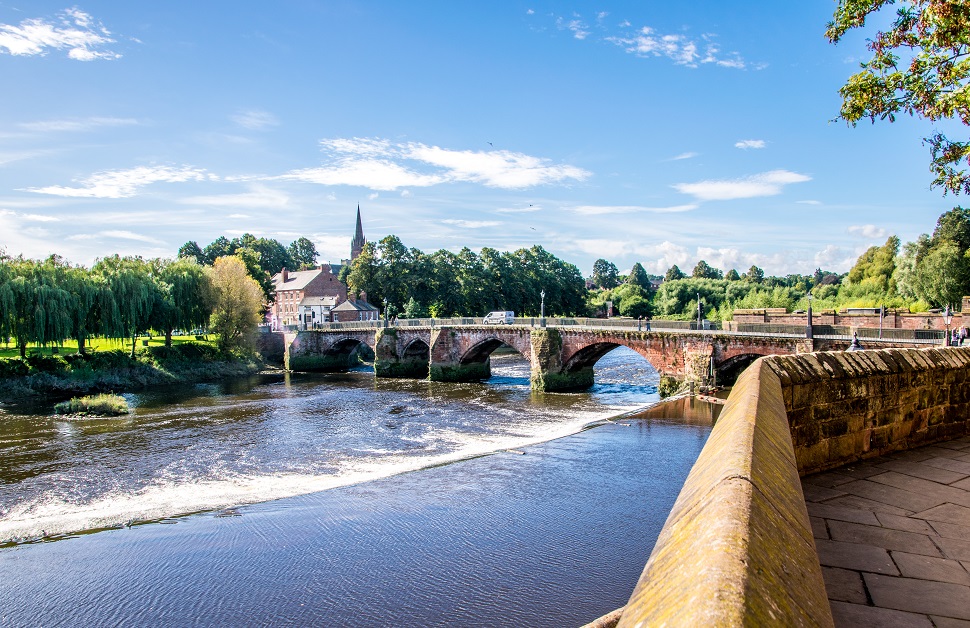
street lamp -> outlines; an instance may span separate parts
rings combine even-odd
[[[810,340],[813,339],[813,331],[812,308],[812,304],[813,296],[810,290],[807,294],[807,299],[808,303],[807,308],[807,317],[806,338]]]
[[[943,318],[945,325],[946,331],[945,333],[944,346],[950,346],[950,325],[952,321],[953,315],[949,305],[946,305],[942,313]]]
[[[387,312],[388,304],[388,300],[385,296],[385,298],[383,298],[384,312],[384,327],[387,328],[388,326],[388,317]]]
[[[543,288],[540,293],[541,300],[540,309],[540,327],[545,327],[546,323],[544,315],[544,302],[545,292]]]
[[[702,329],[702,301],[699,292],[697,294],[697,299],[698,303],[697,307],[698,317],[698,325],[697,329],[700,330]]]
[[[854,332],[852,341],[851,341],[850,345],[847,349],[847,351],[859,351],[864,350],[859,341],[857,332]]]

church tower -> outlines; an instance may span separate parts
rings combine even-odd
[[[357,212],[355,237],[354,235],[351,245],[351,261],[355,260],[360,254],[366,241],[362,231],[360,208],[358,204]]]

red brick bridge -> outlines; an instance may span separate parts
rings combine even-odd
[[[592,386],[594,364],[616,346],[625,346],[644,356],[661,375],[706,383],[715,375],[719,381],[730,380],[753,360],[764,355],[801,353],[829,349],[846,349],[846,340],[812,339],[790,335],[759,335],[707,330],[643,330],[616,328],[599,329],[575,325],[554,327],[506,326],[471,324],[442,326],[365,327],[292,332],[285,335],[285,364],[288,369],[300,371],[322,371],[343,370],[357,363],[356,353],[364,344],[374,352],[374,369],[377,377],[428,377],[433,381],[476,381],[490,377],[490,354],[501,346],[511,347],[530,361],[532,388],[542,391],[574,390]]]

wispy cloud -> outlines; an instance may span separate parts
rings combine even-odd
[[[458,219],[446,219],[441,221],[442,223],[458,227],[472,229],[497,226],[503,224],[499,221],[474,221]]]
[[[690,211],[697,208],[697,205],[691,204],[665,207],[625,206],[589,206],[591,205],[571,207],[571,210],[577,213],[587,215],[619,214],[636,213],[677,213]]]
[[[284,209],[290,205],[290,197],[284,192],[270,188],[264,185],[253,184],[248,192],[233,194],[198,196],[183,198],[179,202],[184,204],[208,206],[220,206],[253,209]]]
[[[684,152],[669,159],[669,161],[685,160],[694,158],[698,156],[698,153],[694,152]]]
[[[279,125],[279,120],[272,114],[268,112],[260,110],[245,110],[231,116],[232,121],[238,125],[247,129],[254,130],[260,130],[265,128]]]
[[[496,188],[519,189],[569,180],[582,181],[591,174],[575,166],[553,164],[546,159],[504,150],[486,151],[452,150],[416,142],[395,143],[379,138],[323,139],[319,144],[330,162],[323,166],[292,171],[277,177],[286,180],[297,180],[326,185],[349,185],[384,191],[390,191],[408,187],[427,187],[446,183],[469,182]]]
[[[508,208],[497,208],[494,212],[504,214],[527,213],[536,212],[542,209],[540,206],[530,205],[528,207]]]
[[[38,132],[59,132],[63,131],[74,132],[80,132],[93,130],[98,128],[139,125],[139,120],[132,118],[100,117],[91,117],[87,118],[74,118],[20,123],[20,127],[26,130]]]
[[[581,40],[586,39],[590,33],[589,28],[578,15],[574,15],[574,17],[570,19],[565,19],[561,17],[557,18],[557,25],[560,30],[568,30],[572,32],[574,38]]]
[[[640,57],[664,57],[679,65],[694,67],[704,64],[712,64],[718,66],[743,70],[747,65],[738,53],[723,54],[711,35],[704,35],[699,40],[680,34],[663,34],[648,26],[643,26],[635,31],[619,35],[605,37],[605,40],[622,48],[627,52]]]
[[[730,180],[710,180],[693,183],[674,184],[674,188],[682,193],[691,195],[700,200],[728,200],[779,195],[786,185],[803,182],[812,180],[809,176],[784,170],[776,170],[743,178]]]
[[[872,224],[853,226],[848,227],[848,232],[853,235],[868,239],[874,239],[886,237],[887,232],[884,228],[880,228]]]
[[[129,240],[161,245],[166,243],[158,239],[142,234],[135,233],[131,231],[123,230],[106,230],[95,233],[87,234],[78,234],[67,236],[66,240],[92,240],[108,238],[115,239]]]
[[[756,140],[753,139],[749,140],[741,140],[735,143],[735,147],[741,149],[761,149],[765,148],[766,144],[765,140]]]
[[[16,56],[46,55],[49,50],[66,50],[69,58],[84,61],[99,59],[116,59],[122,56],[118,53],[107,49],[106,46],[115,42],[110,33],[101,23],[96,21],[88,14],[73,7],[62,12],[54,19],[33,18],[22,21],[19,25],[0,24],[0,52]]]
[[[186,166],[178,168],[166,166],[143,166],[125,170],[107,171],[97,173],[79,181],[81,187],[52,186],[37,188],[27,188],[25,191],[66,197],[85,198],[128,198],[136,195],[140,188],[157,182],[174,183],[192,181],[214,180],[218,178],[213,175],[207,174],[205,170]]]
[[[795,203],[802,204],[815,206],[819,205],[822,205],[821,201],[815,200],[800,200]]]

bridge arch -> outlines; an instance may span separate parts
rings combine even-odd
[[[716,382],[718,386],[733,385],[744,370],[757,359],[765,356],[765,353],[750,353],[739,353],[715,363]]]
[[[483,363],[487,361],[492,353],[503,346],[508,347],[522,355],[522,353],[520,349],[512,345],[497,337],[491,337],[485,339],[470,347],[459,357],[459,364],[463,365],[475,363]],[[530,359],[528,355],[523,355],[526,359]]]

